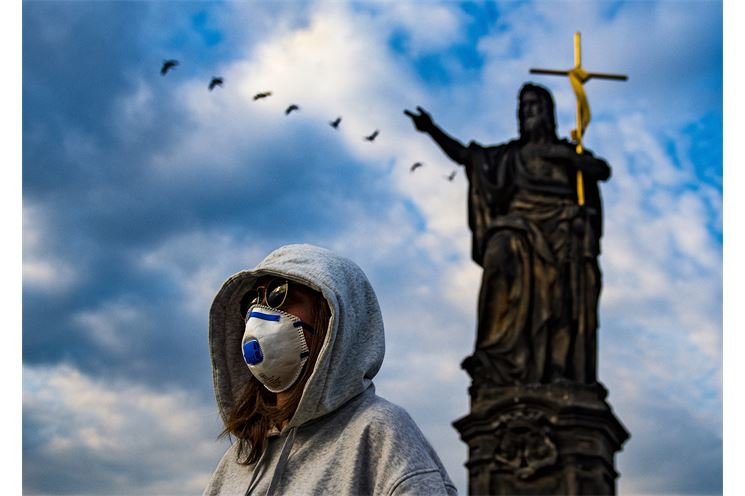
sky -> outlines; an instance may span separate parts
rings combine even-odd
[[[480,269],[472,260],[466,208],[467,178],[428,137],[415,131],[403,110],[424,107],[441,127],[463,143],[497,144],[517,136],[516,97],[523,82],[532,81],[548,87],[556,99],[559,136],[567,136],[574,125],[575,99],[567,78],[530,75],[530,67],[569,69],[573,63],[573,32],[582,33],[582,65],[589,71],[628,74],[628,82],[592,80],[585,85],[593,116],[583,144],[610,164],[613,177],[601,186],[605,212],[598,360],[598,377],[609,391],[608,403],[632,436],[616,457],[619,494],[718,494],[722,492],[723,62],[721,1],[561,1],[544,2],[100,2],[24,2],[22,13],[22,486],[27,494],[200,494],[227,444],[216,439],[221,427],[213,394],[207,340],[207,316],[214,294],[231,274],[253,266],[278,245],[301,242],[324,246],[359,263],[377,291],[386,327],[386,359],[375,381],[378,394],[406,408],[434,446],[462,495],[467,493],[466,446],[450,423],[468,414],[468,377],[458,364],[473,351]],[[164,77],[159,73],[163,60],[174,58],[181,63]],[[207,90],[212,76],[224,77],[224,86]],[[272,96],[255,102],[253,94],[271,90]],[[338,130],[327,123],[341,115]],[[375,142],[362,139],[379,129]],[[292,102],[301,109],[285,116]]]

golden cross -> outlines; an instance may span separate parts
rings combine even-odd
[[[582,137],[590,121],[590,110],[583,84],[592,78],[616,80],[626,81],[629,78],[625,75],[621,75],[601,73],[588,73],[582,68],[581,63],[580,33],[575,31],[574,38],[574,68],[566,71],[543,69],[530,69],[530,73],[537,74],[557,75],[568,76],[577,99],[576,108],[576,129],[571,131],[571,137],[576,143],[576,153],[581,155],[583,151],[582,144]],[[578,203],[584,206],[584,188],[582,170],[577,170],[577,189]]]

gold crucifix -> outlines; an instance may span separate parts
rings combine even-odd
[[[590,121],[590,110],[583,84],[592,78],[626,81],[629,78],[625,75],[621,75],[600,73],[589,73],[582,68],[581,61],[580,32],[575,32],[574,37],[574,67],[570,70],[566,71],[543,69],[530,69],[530,73],[535,74],[543,74],[568,76],[577,99],[576,108],[576,129],[571,131],[571,137],[576,142],[576,154],[582,154],[583,150],[582,145],[582,137]],[[578,203],[584,206],[584,188],[582,170],[577,170],[577,189]]]

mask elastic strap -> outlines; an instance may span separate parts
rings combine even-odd
[[[299,327],[307,331],[312,334],[315,334],[315,329],[309,324],[308,324],[301,320],[297,320],[299,321],[293,323],[294,327]]]

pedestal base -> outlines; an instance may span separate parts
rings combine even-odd
[[[630,436],[606,402],[607,390],[600,384],[586,385],[567,382],[554,384],[519,385],[507,387],[482,387],[471,391],[471,413],[452,423],[469,447],[469,459],[466,465],[469,472],[469,495],[612,495],[616,493],[616,481],[618,474],[614,467],[614,456]]]

